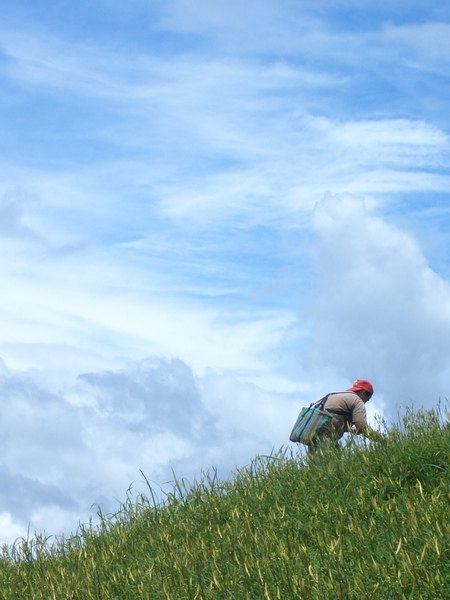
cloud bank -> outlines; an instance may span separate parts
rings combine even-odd
[[[220,376],[212,372],[200,383],[187,365],[178,359],[149,358],[141,361],[130,361],[120,369],[80,374],[72,384],[54,393],[50,388],[51,381],[41,372],[11,372],[2,361],[0,387],[1,402],[0,411],[3,466],[0,470],[2,485],[0,508],[3,541],[12,542],[19,534],[26,537],[28,530],[56,535],[72,531],[95,514],[95,503],[106,513],[117,508],[116,499],[123,500],[129,486],[136,493],[147,490],[141,473],[154,484],[154,494],[160,498],[165,484],[176,478],[187,477],[191,481],[213,467],[222,476],[228,476],[233,467],[245,463],[262,450],[271,452],[273,431],[284,436],[284,423],[273,401],[277,395],[263,392],[250,384],[241,385],[233,376]],[[269,421],[273,429],[276,421],[278,426],[270,432],[265,429]]]

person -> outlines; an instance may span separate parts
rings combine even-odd
[[[326,441],[330,442],[338,448],[340,447],[338,442],[346,432],[358,435],[362,435],[370,439],[380,441],[383,436],[368,425],[365,405],[371,398],[374,392],[372,384],[367,380],[358,379],[354,381],[353,385],[344,392],[338,392],[330,393],[322,399],[322,405],[325,410],[332,414],[332,420],[324,426],[324,430],[319,436],[314,439],[308,447],[309,452],[314,452]]]

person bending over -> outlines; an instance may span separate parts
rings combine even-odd
[[[320,447],[322,442],[331,441],[339,448],[338,442],[347,431],[357,435],[361,434],[366,437],[378,441],[382,440],[382,436],[368,425],[365,405],[370,399],[374,392],[372,384],[366,380],[361,380],[357,379],[350,388],[343,392],[330,393],[322,399],[322,405],[325,410],[332,414],[332,420],[327,424],[320,436],[315,438],[308,447],[309,452],[314,452]]]

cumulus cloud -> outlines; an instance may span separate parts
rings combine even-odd
[[[313,305],[309,313],[313,323],[309,360],[333,363],[348,377],[365,377],[374,379],[374,384],[386,399],[386,409],[391,417],[395,414],[395,404],[434,404],[449,382],[445,377],[450,361],[448,342],[450,331],[450,285],[430,268],[416,240],[407,232],[399,229],[367,211],[363,200],[349,195],[334,196],[329,194],[316,207],[313,218],[313,225],[318,238],[314,253],[317,275]]]
[[[259,392],[256,386],[243,385],[234,379],[210,373],[201,385],[189,367],[179,359],[149,358],[141,361],[130,361],[120,368],[81,374],[72,383],[55,392],[49,375],[42,371],[12,372],[2,361],[0,385],[0,409],[2,464],[0,468],[0,514],[4,528],[1,533],[2,542],[12,542],[19,532],[25,537],[29,531],[46,531],[49,535],[68,534],[92,515],[91,505],[98,504],[104,513],[117,508],[114,498],[124,499],[127,488],[142,491],[142,473],[155,484],[155,493],[161,497],[161,489],[176,476],[192,479],[211,468],[217,468],[221,476],[228,476],[234,467],[247,463],[261,450],[269,452],[273,446],[273,433],[267,425],[275,415],[275,406],[270,394]],[[278,434],[283,429],[278,411]]]

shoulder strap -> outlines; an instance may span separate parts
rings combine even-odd
[[[320,408],[319,407],[323,409],[328,398],[331,394],[327,394],[326,396],[317,401],[312,403],[310,407],[314,406],[318,408]]]
[[[351,418],[351,412],[339,409],[325,409],[325,405],[327,401],[330,396],[342,393],[343,392],[334,392],[328,394],[315,403],[317,406],[321,406],[323,410],[327,410],[327,412],[334,414],[345,416],[350,416]]]

